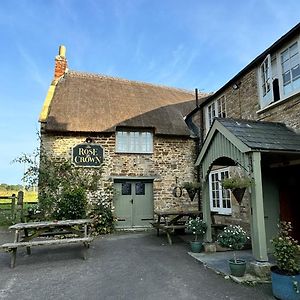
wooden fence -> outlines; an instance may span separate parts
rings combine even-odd
[[[8,200],[10,201],[4,201],[6,202],[0,201],[0,211],[10,216],[12,222],[16,222],[17,218],[22,222],[24,221],[23,204],[24,199],[24,195],[23,191],[19,191],[17,195],[15,194],[10,195],[12,196],[0,196],[0,200]]]

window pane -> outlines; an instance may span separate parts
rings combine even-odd
[[[145,195],[145,183],[139,182],[135,184],[135,194],[138,195]]]
[[[285,85],[289,83],[291,79],[290,77],[290,73],[288,70],[288,72],[283,74],[283,84]]]
[[[292,76],[293,80],[294,80],[298,77],[300,76],[300,68],[298,64],[297,67],[296,65],[293,69],[292,67]]]
[[[125,132],[119,131],[121,132],[117,132],[116,139],[116,150],[120,152],[133,153],[146,153],[153,152],[153,142],[152,133],[148,132]]]
[[[125,182],[127,183],[122,183],[122,195],[131,195],[131,183],[129,183]]]
[[[297,42],[296,43],[292,45],[289,49],[290,53],[289,52],[290,57],[294,56],[298,51]]]

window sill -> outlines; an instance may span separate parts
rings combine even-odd
[[[136,154],[141,155],[151,155],[154,153],[152,152],[127,152],[115,151],[116,154],[127,154],[134,155],[132,154],[138,155]]]
[[[265,112],[286,102],[293,99],[294,98],[300,95],[300,93],[298,90],[297,92],[287,97],[282,99],[275,102],[273,102],[269,105],[265,107],[260,109],[261,110],[256,111],[257,114],[260,114]]]

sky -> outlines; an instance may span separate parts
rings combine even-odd
[[[95,73],[192,90],[196,88],[204,92],[216,91],[269,46],[299,22],[300,0],[225,0],[57,0],[0,0],[0,34],[1,38],[0,61],[0,183],[21,184],[25,166],[11,162],[23,153],[32,153],[39,143],[37,134],[40,127],[38,119],[46,94],[54,72],[54,59],[58,52],[59,45],[65,45],[69,69],[78,71]]]

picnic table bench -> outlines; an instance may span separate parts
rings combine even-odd
[[[154,213],[157,217],[157,221],[155,222],[150,222],[150,223],[153,227],[157,229],[157,236],[159,236],[159,230],[163,230],[166,233],[168,241],[169,244],[172,245],[172,234],[179,231],[183,231],[187,228],[185,217],[194,217],[201,216],[203,212],[199,211],[154,211]]]
[[[87,259],[87,249],[93,238],[88,235],[88,228],[91,223],[91,219],[78,219],[76,220],[48,221],[38,222],[20,223],[10,226],[9,229],[15,230],[15,237],[13,242],[1,245],[1,248],[11,253],[11,268],[15,268],[17,248],[26,247],[28,256],[31,254],[31,247],[49,245],[58,245],[79,243],[83,243],[83,258]],[[23,236],[21,236],[21,232],[25,232]],[[55,237],[59,235],[59,239]]]

